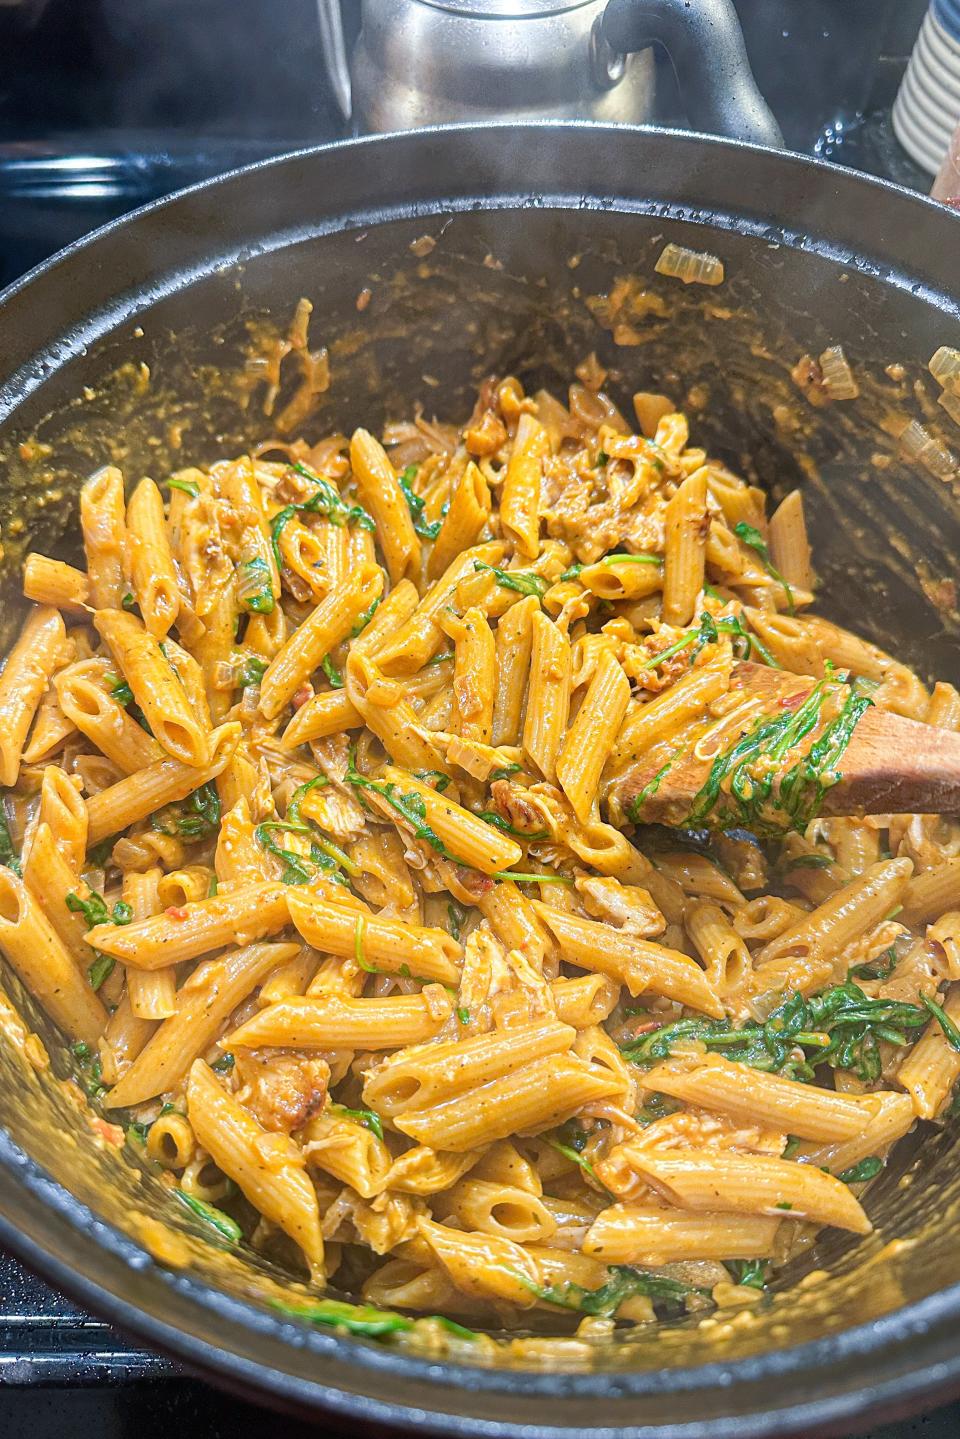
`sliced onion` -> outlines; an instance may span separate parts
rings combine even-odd
[[[946,346],[940,346],[929,362],[929,371],[943,388],[956,394],[960,394],[960,350]]]
[[[945,389],[940,396],[938,402],[940,405],[957,425],[960,425],[960,392],[956,392]]]
[[[725,274],[723,262],[717,257],[705,252],[697,252],[668,242],[654,266],[657,273],[682,280],[685,284],[696,283],[711,286],[719,285],[724,282]]]
[[[228,661],[219,660],[215,664],[210,687],[217,691],[232,691],[237,685],[237,666]]]
[[[858,398],[860,392],[852,371],[841,346],[837,345],[829,347],[821,354],[819,361],[822,373],[822,388],[831,400],[841,401]]]
[[[911,463],[920,463],[935,477],[942,480],[952,479],[958,471],[958,461],[951,451],[946,448],[930,435],[919,422],[913,420],[900,435],[899,442],[904,457]]]
[[[244,718],[251,717],[256,717],[259,711],[260,690],[259,686],[248,686],[243,689],[240,707]]]

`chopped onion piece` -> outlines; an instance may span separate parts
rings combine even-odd
[[[956,392],[945,389],[940,396],[938,402],[940,405],[957,425],[960,425],[960,392]]]
[[[919,462],[935,477],[942,480],[952,479],[958,471],[958,462],[956,457],[929,434],[919,422],[913,420],[899,436],[899,443],[904,457],[912,463]]]
[[[819,361],[821,367],[823,389],[830,399],[839,401],[858,398],[860,391],[841,346],[837,345],[827,348],[821,355]]]
[[[260,694],[259,687],[253,686],[247,686],[242,693],[240,704],[241,711],[244,718],[254,717],[258,714]]]
[[[668,276],[678,278],[686,284],[695,283],[713,286],[723,283],[725,276],[723,261],[708,253],[695,251],[670,243],[665,246],[655,265],[656,272]]]
[[[960,394],[960,350],[946,346],[941,346],[935,353],[929,362],[928,368],[941,387],[955,394]]]
[[[210,683],[212,688],[217,691],[231,691],[237,686],[237,668],[232,662],[220,660],[216,662]]]

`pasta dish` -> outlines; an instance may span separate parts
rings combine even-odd
[[[31,552],[22,583],[32,607],[0,678],[0,951],[70,1045],[76,1078],[102,1116],[104,1134],[168,1184],[188,1224],[222,1246],[250,1246],[276,1256],[307,1283],[302,1317],[365,1334],[397,1333],[424,1314],[462,1335],[561,1320],[587,1337],[697,1309],[758,1305],[772,1276],[827,1227],[868,1234],[871,1191],[901,1136],[952,1109],[960,1051],[960,824],[934,815],[828,813],[852,736],[871,710],[960,730],[960,695],[819,616],[799,491],[765,515],[765,495],[699,448],[668,398],[640,392],[625,416],[591,355],[563,401],[508,378],[486,381],[461,427],[423,418],[309,442],[282,437],[247,454],[132,485],[111,465],[90,476],[79,494],[85,569]],[[664,801],[680,763],[702,767],[689,800]]]

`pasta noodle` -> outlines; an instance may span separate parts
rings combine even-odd
[[[853,727],[869,702],[950,729],[960,728],[958,691],[942,681],[931,692],[890,654],[813,613],[813,569],[800,492],[789,493],[767,520],[763,493],[689,443],[688,422],[663,395],[634,396],[643,433],[632,434],[591,356],[564,403],[511,377],[483,382],[474,413],[460,429],[431,419],[291,440],[305,397],[297,391],[256,453],[185,469],[164,483],[101,469],[80,490],[81,568],[31,552],[24,565],[25,622],[0,678],[0,956],[71,1043],[77,1076],[146,1163],[223,1245],[249,1244],[316,1285],[359,1290],[367,1304],[523,1327],[525,1310],[592,1335],[706,1303],[704,1274],[718,1302],[743,1303],[823,1226],[870,1233],[871,1182],[917,1120],[949,1122],[960,1077],[960,827],[952,816],[819,817]],[[640,805],[678,758],[694,756],[710,777],[674,832],[643,823]],[[773,757],[783,764],[777,808],[760,802]],[[307,306],[284,344],[304,357]],[[871,681],[864,689],[837,679],[837,666]],[[781,747],[749,748],[768,729]]]

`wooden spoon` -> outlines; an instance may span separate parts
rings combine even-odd
[[[872,707],[860,717],[840,761],[840,779],[826,791],[819,813],[826,815],[849,816],[876,813],[950,813],[960,811],[960,735]],[[659,823],[681,828],[688,824],[692,804],[708,777],[712,763],[689,754],[677,758],[639,807],[636,817],[640,823]],[[793,710],[817,684],[817,680],[743,661],[733,667],[732,688],[764,696],[764,704],[744,722],[743,733],[750,729],[760,715],[772,715],[787,703]],[[625,813],[634,817],[633,802],[655,776],[658,766],[636,769],[612,789]],[[787,768],[808,749],[816,736],[810,735],[793,751],[781,769]],[[697,826],[716,827],[719,822],[708,814]],[[790,828],[789,816],[783,815],[783,829]]]

